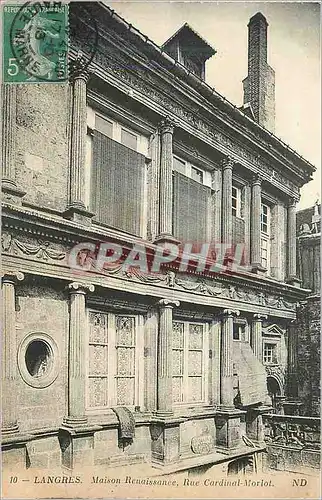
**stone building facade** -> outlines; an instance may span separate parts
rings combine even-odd
[[[321,244],[321,205],[317,202],[314,207],[297,212],[298,265],[299,275],[305,288],[310,289],[311,292],[307,299],[299,304],[298,315],[297,374],[297,396],[301,404],[300,411],[302,415],[311,416],[320,416],[320,358],[321,354],[320,343],[321,322],[320,317],[321,296],[320,292],[321,260],[320,248]]]
[[[70,4],[72,76],[67,84],[52,83],[5,85],[3,95],[5,126],[3,130],[3,302],[4,306],[3,365],[3,466],[76,468],[85,465],[114,465],[147,462],[166,472],[225,463],[228,471],[248,467],[264,448],[262,414],[284,398],[288,365],[296,344],[296,304],[307,296],[296,275],[296,206],[302,186],[311,179],[314,167],[272,134],[273,72],[267,64],[267,21],[258,13],[249,22],[249,42],[254,64],[249,64],[243,108],[238,109],[205,83],[205,61],[216,52],[187,24],[160,48],[102,3]],[[142,245],[152,254],[169,245],[192,244],[192,251],[200,251],[200,243],[245,243],[243,269],[212,273],[192,259],[187,269],[165,264],[158,273],[144,273],[134,267],[125,270],[121,265],[107,266],[100,272],[87,264],[89,244],[96,248],[100,242],[120,244],[126,253]],[[91,48],[87,41],[98,37],[94,58],[88,66]],[[78,244],[77,268],[70,265],[70,257]]]

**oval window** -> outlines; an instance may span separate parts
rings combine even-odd
[[[57,346],[53,339],[46,334],[42,333],[31,333],[22,342],[18,351],[18,365],[21,376],[26,383],[34,387],[46,387],[55,381],[59,370],[58,361],[58,351]]]
[[[44,375],[49,371],[50,367],[50,363],[52,355],[50,347],[48,344],[41,340],[35,340],[30,342],[26,350],[25,357],[25,361],[27,369],[30,375],[34,377],[40,377]]]

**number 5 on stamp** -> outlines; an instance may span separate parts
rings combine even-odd
[[[27,2],[23,5],[7,5],[2,7],[3,24],[3,81],[10,83],[20,83],[61,82],[67,80],[68,76],[68,5],[60,2]]]

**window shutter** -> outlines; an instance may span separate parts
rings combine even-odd
[[[175,171],[173,178],[173,224],[174,236],[183,242],[202,242],[207,241],[207,229],[209,218],[209,204],[211,192],[210,188],[199,183]]]
[[[93,172],[92,193],[93,207],[97,215],[97,219],[103,223],[133,234],[140,235],[140,231],[141,211],[143,199],[143,190],[145,162],[145,157],[133,150],[113,140],[97,131],[94,131],[93,146]]]

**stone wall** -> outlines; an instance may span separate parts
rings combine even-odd
[[[17,339],[18,353],[24,339],[31,334],[38,333],[47,335],[54,340],[58,350],[58,357],[57,376],[53,382],[46,387],[35,387],[28,384],[21,375],[21,367],[18,366],[17,383],[18,420],[21,431],[28,431],[33,429],[50,428],[60,425],[66,412],[67,392],[67,349],[68,327],[68,303],[63,291],[59,292],[49,286],[27,285],[22,285],[17,288],[16,310],[17,314]]]
[[[17,183],[27,192],[24,198],[24,202],[28,202],[46,208],[51,208],[57,210],[64,210],[67,204],[68,182],[68,88],[67,84],[48,84],[43,83],[30,85],[19,85],[17,91],[17,115],[16,146],[17,150],[16,157],[16,171]]]
[[[302,305],[299,311],[297,320],[298,332],[298,385],[299,397],[303,405],[301,413],[306,416],[315,416],[320,415],[320,297],[313,297],[308,299],[306,303]]]

